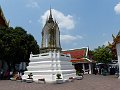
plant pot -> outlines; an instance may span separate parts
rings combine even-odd
[[[62,84],[63,82],[63,80],[61,79],[57,79],[56,82],[58,84]]]
[[[83,78],[83,76],[76,76],[77,81],[78,80],[82,80]]]
[[[33,81],[33,79],[28,79],[27,77],[26,82],[28,83],[32,83]]]

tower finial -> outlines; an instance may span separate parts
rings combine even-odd
[[[54,19],[52,17],[52,13],[51,6],[50,7],[50,12],[49,19]]]
[[[115,37],[112,33],[112,35],[114,41]]]

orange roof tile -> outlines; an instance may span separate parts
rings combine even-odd
[[[82,50],[78,50],[66,51],[62,52],[65,54],[70,54],[71,56],[71,58],[83,58],[85,56],[86,52],[86,50],[80,49]]]
[[[72,59],[71,61],[70,59],[70,62],[75,63],[83,62],[81,63],[85,62],[86,63],[92,62],[92,60],[88,59],[88,48],[83,48],[81,49],[77,49],[73,50],[63,51],[64,54],[70,54]]]

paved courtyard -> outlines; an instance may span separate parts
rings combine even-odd
[[[1,80],[0,83],[0,90],[120,90],[120,79],[119,81],[116,77],[115,79],[115,76],[110,76],[94,75],[84,75],[84,79],[82,80],[75,80],[74,82],[70,82],[62,84],[45,84],[29,83],[21,82],[6,80]]]

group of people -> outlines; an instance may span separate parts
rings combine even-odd
[[[16,71],[12,72],[8,70],[4,71],[1,70],[0,73],[0,80],[10,80],[8,79],[15,77],[13,78],[17,78],[16,79],[21,77],[23,73],[21,72]]]
[[[1,69],[0,74],[0,80],[7,79],[9,79],[10,78],[12,74],[9,70],[3,71]]]
[[[96,68],[93,69],[93,74],[97,75],[98,73],[98,69]]]
[[[96,67],[93,69],[93,74],[97,75],[98,74],[105,75],[109,74],[110,75],[116,75],[114,74],[118,73],[119,68],[118,70],[118,68],[112,68],[114,67],[110,68],[112,67],[98,67],[100,68]]]

